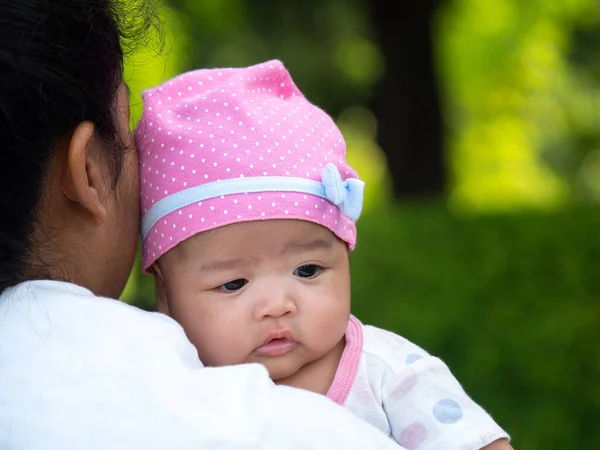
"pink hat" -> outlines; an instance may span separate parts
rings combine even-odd
[[[144,111],[135,133],[139,151],[142,219],[142,265],[145,272],[164,253],[195,234],[234,223],[270,219],[298,219],[313,222],[328,228],[353,249],[356,242],[356,221],[362,209],[364,184],[345,160],[346,146],[340,130],[326,113],[309,102],[297,88],[281,61],[275,60],[245,68],[204,69],[188,72],[143,93]]]

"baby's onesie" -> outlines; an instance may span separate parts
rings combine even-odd
[[[443,361],[433,356],[409,341],[391,332],[363,324],[352,315],[346,333],[346,346],[333,382],[327,394],[329,398],[381,430],[408,450],[471,450],[480,449],[500,438],[508,438],[507,433],[498,426],[488,413],[469,397]]]

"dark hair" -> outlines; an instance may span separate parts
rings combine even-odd
[[[88,120],[94,123],[98,135],[106,144],[112,165],[113,181],[117,182],[121,169],[124,151],[123,143],[119,140],[114,111],[117,90],[122,79],[124,50],[123,43],[128,43],[150,28],[152,5],[148,1],[127,2],[127,8],[115,0],[0,0],[0,291],[27,278],[28,262],[32,253],[32,236],[50,165],[59,141],[69,135],[80,122]]]

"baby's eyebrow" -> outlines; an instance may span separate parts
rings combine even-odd
[[[292,250],[307,251],[319,249],[326,249],[331,248],[336,239],[330,239],[318,238],[311,240],[297,240],[288,242],[282,251],[282,254]]]
[[[258,259],[254,257],[247,257],[245,258],[235,258],[226,260],[222,260],[212,261],[202,265],[200,268],[201,271],[206,272],[215,272],[221,270],[226,270],[242,266],[250,265]]]

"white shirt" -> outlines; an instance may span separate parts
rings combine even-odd
[[[87,289],[67,283],[35,280],[5,290],[0,297],[0,449],[23,450],[118,450],[280,449],[341,449],[358,450],[399,448],[387,436],[324,397],[305,391],[274,385],[263,367],[257,364],[205,369],[198,359],[196,351],[178,324],[162,314],[145,312],[115,300],[96,297]]]
[[[491,416],[470,398],[443,362],[409,341],[393,333],[371,326],[363,326],[355,317],[351,317],[346,332],[346,345],[332,385],[327,394],[329,398],[376,427],[409,450],[473,450],[480,449],[499,439],[510,437],[494,421]]]

